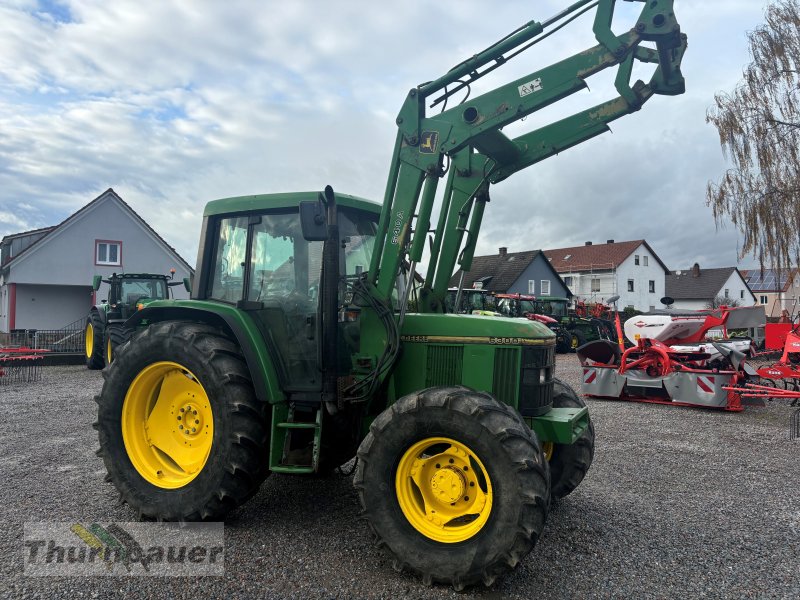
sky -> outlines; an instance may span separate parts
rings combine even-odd
[[[195,262],[203,206],[211,199],[249,194],[323,189],[328,183],[336,190],[381,201],[396,133],[394,121],[409,88],[443,75],[449,68],[531,20],[544,21],[570,4],[570,0],[405,0],[401,2],[276,0],[0,0],[0,236],[56,224],[111,187],[191,264]],[[493,187],[476,254],[569,247],[591,241],[646,239],[669,269],[736,266],[741,237],[731,224],[716,225],[704,198],[707,183],[719,180],[727,167],[715,128],[704,120],[717,92],[733,91],[749,58],[746,33],[762,23],[766,0],[675,0],[675,13],[690,44],[682,65],[687,93],[676,97],[656,96],[638,112],[616,121],[609,132],[521,172]],[[594,45],[590,12],[473,86],[473,97]],[[513,136],[614,97],[612,71],[589,80],[590,91],[583,91],[506,129]],[[631,28],[643,4],[618,1],[614,30],[619,34]],[[651,74],[644,68],[634,73],[647,81]],[[756,264],[747,256],[738,266]]]

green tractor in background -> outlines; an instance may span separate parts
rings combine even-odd
[[[588,306],[578,299],[575,304],[575,309],[570,309],[570,300],[564,297],[546,296],[526,296],[518,294],[497,294],[497,312],[508,316],[517,317],[532,315],[551,327],[557,332],[557,351],[562,352],[574,351],[585,343],[600,339],[617,340],[612,320],[603,318],[608,307],[601,304]],[[546,320],[540,317],[549,317],[553,323]]]
[[[87,317],[85,329],[85,342],[86,362],[88,369],[100,369],[112,361],[117,348],[123,344],[131,336],[131,331],[124,326],[125,321],[136,312],[152,301],[168,299],[170,286],[184,285],[189,289],[187,282],[176,282],[171,280],[175,273],[173,268],[170,276],[159,274],[140,273],[132,274],[113,274],[109,279],[103,279],[101,275],[94,275],[92,286],[96,293],[102,282],[110,285],[108,298],[92,307]]]
[[[618,37],[610,30],[616,0],[581,0],[542,24],[533,20],[438,78],[411,89],[396,120],[398,130],[382,205],[334,191],[281,193],[218,199],[205,208],[190,300],[154,300],[132,315],[124,325],[142,329],[120,349],[106,372],[98,403],[99,454],[122,499],[142,518],[180,521],[221,519],[254,495],[269,473],[308,475],[327,473],[355,456],[354,487],[377,545],[391,556],[396,569],[411,571],[427,583],[446,582],[458,589],[477,583],[489,585],[520,562],[541,536],[552,501],[573,492],[586,475],[594,455],[594,431],[586,404],[555,373],[555,334],[541,323],[524,319],[446,313],[448,281],[457,267],[469,272],[491,186],[517,172],[609,130],[608,123],[636,111],[654,94],[675,95],[685,91],[680,66],[686,43],[668,0],[647,1],[634,28]],[[464,97],[464,89],[520,52],[593,7],[596,46],[478,96]],[[619,67],[615,85],[620,96],[512,139],[503,128],[587,87],[586,79],[609,67]],[[650,83],[629,83],[635,61],[656,64]],[[415,285],[419,264],[427,264],[423,285]],[[342,153],[358,160],[359,147]]]

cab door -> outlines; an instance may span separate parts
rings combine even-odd
[[[269,350],[281,380],[282,388],[288,391],[321,391],[321,379],[317,324],[319,279],[322,261],[322,242],[309,242],[302,237],[298,211],[289,209],[250,215],[221,218],[218,225],[213,272],[211,276],[208,297],[235,305],[252,316]]]

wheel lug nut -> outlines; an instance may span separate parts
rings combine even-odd
[[[195,423],[198,424],[201,422],[199,420],[195,420]]]
[[[194,415],[197,415],[197,410],[194,410],[192,411]]]
[[[183,425],[179,425],[179,429],[183,430],[184,429]]]
[[[182,418],[181,416],[178,416],[177,419],[178,420],[180,421]]]
[[[185,412],[185,410],[186,409],[182,408],[181,407],[180,412]]]
[[[192,432],[196,432],[196,428],[192,427]]]

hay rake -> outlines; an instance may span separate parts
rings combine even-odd
[[[13,383],[29,383],[37,381],[41,378],[41,372],[44,354],[48,350],[25,348],[0,348],[0,385],[9,385]]]

